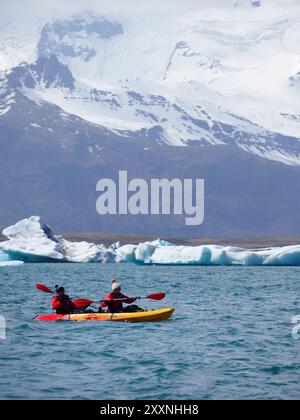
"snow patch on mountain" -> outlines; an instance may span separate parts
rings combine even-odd
[[[15,95],[12,91],[12,93],[9,93],[5,90],[1,90],[0,88],[0,117],[4,115],[11,110],[12,105],[15,103]]]
[[[290,77],[289,79],[291,83],[291,85],[296,87],[299,88],[300,86],[300,71]]]
[[[250,0],[250,5],[253,7],[260,7],[261,5],[261,0]]]
[[[26,14],[13,14],[5,11],[6,8],[4,4],[0,7],[0,71],[6,71],[24,62],[30,63],[36,60],[38,56],[37,51],[37,43],[40,36],[40,32],[44,24],[47,22],[46,18],[42,19],[33,13],[29,16],[25,16]]]
[[[127,87],[108,90],[100,90],[83,83],[76,83],[75,88],[72,92],[71,97],[58,89],[39,89],[34,92],[40,100],[51,102],[72,114],[78,115],[96,124],[103,126],[121,135],[135,136],[139,135],[152,138],[157,141],[162,141],[174,146],[186,146],[195,141],[205,144],[215,145],[219,144],[235,145],[250,153],[269,159],[278,161],[290,165],[299,165],[300,161],[299,141],[294,138],[286,137],[266,130],[261,126],[228,110],[224,98],[196,83],[191,83],[186,86],[185,92],[186,96],[182,96],[179,90],[176,96],[163,86],[153,94],[148,93],[149,86],[138,83],[133,86],[137,89],[129,92]],[[201,105],[194,105],[194,96]],[[213,103],[219,103],[218,108]],[[209,96],[210,102],[206,101]],[[287,120],[284,116],[280,118]]]

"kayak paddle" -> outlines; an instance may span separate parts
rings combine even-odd
[[[36,288],[41,291],[49,294],[55,294],[54,292],[47,287],[41,284],[36,284]]]
[[[138,297],[138,299],[150,299],[159,301],[160,300],[164,299],[166,295],[165,293],[159,293],[155,294],[151,294],[147,296],[143,297]],[[114,299],[108,300],[106,299],[101,301],[101,302],[118,301],[125,301],[128,299],[126,298],[123,298],[119,299]]]
[[[158,300],[163,300],[165,298],[166,294],[164,293],[159,293],[155,294],[151,294],[145,297],[141,297],[141,299],[150,299],[160,301]]]
[[[79,299],[74,301],[75,305],[79,308],[84,308],[89,306],[95,302],[90,300],[84,299]],[[147,296],[143,297],[140,297],[140,299],[149,299],[159,301],[164,299],[166,295],[165,293],[157,293],[155,294],[151,294]],[[54,292],[44,285],[40,284],[36,284],[36,288],[41,291],[50,294],[55,294]],[[123,299],[114,299],[117,301],[123,301],[128,300],[125,298]],[[108,300],[103,300],[100,302],[105,302]]]
[[[73,301],[77,308],[81,308],[79,309],[85,308],[93,304],[94,302],[94,301],[86,299],[78,299]]]
[[[94,301],[86,299],[78,299],[73,301],[77,308],[81,309],[89,306],[94,303]],[[40,284],[36,284],[36,288],[41,291],[48,294],[55,294],[54,292],[44,285]]]

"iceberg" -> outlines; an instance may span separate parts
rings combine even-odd
[[[0,267],[12,266],[16,266],[23,265],[24,261],[10,260],[9,255],[0,252]]]
[[[121,245],[119,241],[108,248],[103,245],[85,242],[71,242],[60,236],[55,236],[50,227],[42,222],[41,217],[33,216],[5,229],[3,233],[9,240],[0,243],[0,266],[19,265],[25,262],[59,262],[82,263],[127,263],[143,265],[180,265],[219,266],[300,266],[300,245],[257,249],[247,249],[229,246],[212,245],[190,246],[180,246],[160,239],[150,242],[144,242],[137,245],[131,244]]]
[[[9,258],[7,254],[3,253],[0,252],[0,262],[5,261],[7,261]]]
[[[9,260],[17,260],[25,262],[62,262],[85,263],[97,262],[98,263],[110,263],[117,262],[118,258],[113,250],[108,249],[103,245],[97,245],[92,243],[82,242],[70,242],[60,236],[55,236],[50,227],[43,223],[40,217],[36,216],[32,216],[19,222],[18,223],[3,230],[3,235],[7,237],[7,241],[0,243],[0,252],[7,255]]]
[[[12,266],[14,267],[19,266],[24,264],[24,262],[22,261],[11,261],[7,260],[9,261],[0,261],[0,268],[3,267],[8,267]]]
[[[160,241],[142,243],[138,245],[125,245],[115,250],[122,261],[138,264],[155,265],[177,265],[228,266],[232,265],[249,266],[300,266],[300,245],[272,248],[267,248],[255,250],[227,246],[209,245],[204,245],[195,247],[189,246],[178,246]]]

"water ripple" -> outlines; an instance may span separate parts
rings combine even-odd
[[[73,265],[29,264],[22,267],[2,268],[0,290],[7,301],[0,304],[0,314],[7,317],[7,340],[1,342],[0,375],[0,398],[5,399],[144,399],[266,399],[300,399],[300,342],[293,340],[291,334],[291,317],[300,313],[299,295],[300,291],[299,268],[225,267],[136,267],[124,265]],[[112,276],[120,277],[129,294],[146,294],[161,290],[168,294],[162,306],[177,306],[174,318],[168,322],[148,324],[88,323],[39,323],[32,320],[35,315],[49,312],[51,297],[34,290],[35,283],[42,282],[52,287],[57,283],[63,283],[72,296],[100,299],[107,290]],[[144,301],[144,305],[150,308],[160,307],[163,303]]]

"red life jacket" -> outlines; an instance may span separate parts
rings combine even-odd
[[[120,293],[118,295],[112,294],[114,293],[110,293],[106,295],[105,300],[110,301],[110,302],[101,301],[101,307],[105,308],[106,306],[112,312],[120,310],[124,309],[123,308],[123,303],[131,304],[132,303],[137,299],[135,298],[130,298]],[[116,300],[119,299],[125,299],[121,301]]]
[[[75,308],[76,310],[77,308],[73,301],[66,295],[64,295],[62,299],[58,296],[54,296],[52,300],[52,308],[57,311],[55,312],[58,314],[68,314],[74,312]]]

